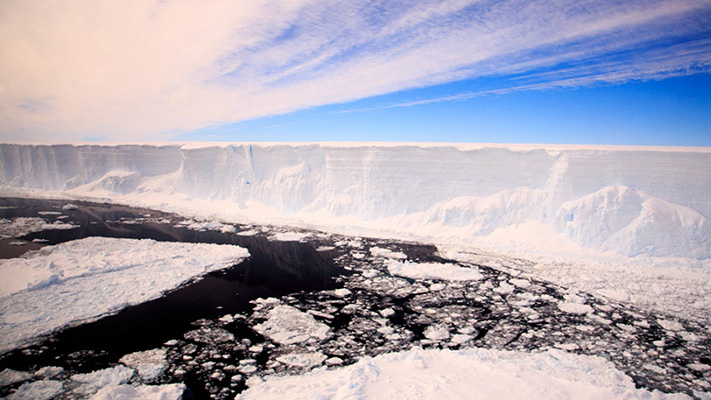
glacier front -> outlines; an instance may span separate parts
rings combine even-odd
[[[294,224],[352,233],[388,235],[501,249],[519,246],[557,251],[587,251],[616,253],[631,257],[640,256],[711,258],[711,148],[467,144],[323,143],[170,143],[166,144],[86,144],[46,145],[0,144],[0,195],[47,195],[74,198],[91,198],[190,213],[198,216],[240,221]]]

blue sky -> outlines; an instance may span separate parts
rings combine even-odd
[[[443,101],[409,106],[398,106],[407,100],[436,98],[449,91],[465,91],[477,82],[465,81],[369,98],[355,102],[317,107],[287,114],[205,128],[179,136],[179,140],[270,141],[404,141],[486,143],[548,143],[676,146],[711,146],[711,74],[697,74],[660,80],[627,82],[622,84],[577,88],[564,88],[483,95],[467,99]]]
[[[50,142],[89,140],[134,141],[179,140],[279,141],[431,141],[711,146],[711,0],[546,0],[290,0],[184,0],[105,2],[78,0],[56,3],[7,0],[0,7],[0,141]]]

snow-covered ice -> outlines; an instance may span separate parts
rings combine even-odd
[[[107,386],[98,391],[92,398],[92,400],[178,400],[182,399],[186,387],[182,384],[148,385],[133,386],[124,384],[116,386]]]
[[[464,267],[454,264],[428,263],[419,263],[391,261],[387,263],[388,271],[393,275],[416,279],[462,280],[478,280],[483,277],[476,269]]]
[[[8,368],[0,372],[0,386],[4,386],[13,384],[18,382],[22,382],[30,379],[33,375],[23,371],[18,371]]]
[[[24,236],[30,233],[53,229],[60,230],[77,228],[78,226],[73,224],[61,222],[62,221],[51,222],[51,223],[42,218],[34,217],[18,217],[20,218],[8,219],[0,219],[0,238],[8,238]]]
[[[166,349],[152,349],[154,350],[149,350],[127,354],[118,360],[118,361],[126,366],[136,370],[142,381],[150,381],[157,378],[167,367],[166,353]]]
[[[38,336],[52,331],[68,324],[84,321],[159,297],[164,293],[198,276],[233,265],[248,256],[248,251],[237,246],[223,245],[158,242],[151,240],[118,239],[97,237],[91,237],[44,248],[20,258],[0,261],[0,334],[3,338],[0,353],[12,349]]]
[[[309,236],[308,234],[299,232],[279,232],[271,236],[270,239],[278,241],[302,241]]]
[[[24,383],[4,398],[15,400],[23,399],[32,400],[48,400],[58,398],[71,398],[99,400],[180,400],[185,392],[185,384],[143,385],[137,384],[131,385],[127,383],[133,378],[136,371],[124,366],[116,366],[86,373],[76,374],[64,379],[42,379]],[[34,375],[41,376],[40,372],[46,369],[42,369]]]
[[[500,399],[504,398],[551,399],[689,399],[686,395],[636,389],[631,379],[615,369],[613,365],[599,357],[581,356],[557,350],[551,350],[541,353],[525,353],[483,349],[473,349],[456,351],[412,349],[404,352],[383,355],[373,358],[367,357],[352,365],[335,370],[319,369],[302,376],[272,377],[251,387],[240,395],[237,399],[311,399],[315,398],[400,399],[462,399],[475,397],[479,399]]]
[[[108,386],[116,386],[125,384],[134,376],[135,370],[124,366],[117,366],[82,374],[76,374],[71,377],[71,380],[80,384],[80,385],[72,391],[81,396],[89,396]]]
[[[244,220],[260,223],[299,224],[352,233],[357,232],[469,245],[473,242],[493,250],[524,249],[551,252],[586,249],[635,256],[674,256],[701,259],[711,258],[711,198],[711,149],[701,148],[469,144],[356,144],[334,143],[308,144],[238,144],[104,145],[75,145],[51,146],[0,144],[0,193],[7,195],[19,193],[47,194],[64,197],[98,198],[186,213],[210,220]]]
[[[404,253],[391,251],[391,250],[378,247],[372,247],[368,250],[372,256],[378,257],[382,257],[392,259],[405,259],[408,257]]]
[[[6,398],[9,400],[49,400],[54,398],[62,392],[64,388],[61,382],[53,380],[39,380],[41,381],[29,382],[22,385],[13,393]]]
[[[329,333],[329,327],[326,325],[315,320],[313,316],[288,305],[278,305],[269,311],[268,318],[265,322],[254,326],[254,330],[280,344],[289,344],[305,342],[312,340],[321,340],[326,338]]]
[[[525,258],[467,250],[452,245],[440,245],[437,249],[443,257],[467,263],[473,263],[507,271],[517,271],[570,288],[607,297],[614,300],[633,303],[651,310],[711,322],[711,260],[693,261],[686,259],[646,259],[626,260],[598,258],[593,259],[585,258],[541,256],[530,256]],[[518,280],[509,281],[518,287]]]
[[[573,314],[587,314],[593,312],[593,308],[589,305],[569,302],[562,302],[558,304],[558,308],[562,311]]]
[[[312,352],[308,353],[291,353],[280,356],[275,359],[282,363],[292,366],[306,368],[312,368],[320,365],[328,358],[321,353],[317,352]]]
[[[308,396],[392,397],[394,389],[403,398],[466,397],[474,390],[493,397],[511,397],[511,391],[539,398],[671,398],[675,397],[635,389],[630,379],[600,359],[552,351],[532,354],[489,350],[414,350],[370,358],[339,370],[321,369],[301,378],[269,378],[262,385],[258,374],[286,367],[349,364],[351,355],[337,352],[345,346],[373,355],[401,349],[413,341],[414,333],[390,320],[395,316],[424,329],[419,345],[459,348],[471,345],[523,350],[555,348],[603,355],[643,385],[656,377],[686,392],[709,386],[702,323],[641,315],[656,310],[675,317],[709,321],[711,306],[711,149],[574,146],[384,144],[192,144],[101,146],[35,146],[0,144],[0,195],[24,195],[84,199],[94,198],[182,213],[194,223],[192,229],[231,229],[231,223],[294,225],[362,236],[326,244],[350,254],[348,269],[361,270],[340,292],[330,291],[333,301],[306,309],[296,302],[261,303],[250,318],[269,344],[240,343],[245,353],[278,350],[264,367],[251,359],[214,371],[214,361],[198,364],[214,380],[248,381],[253,387],[244,396],[268,397],[278,392]],[[0,299],[0,313],[7,299],[93,276],[81,271],[76,279],[34,271],[25,281],[0,283],[12,295]],[[440,256],[460,262],[456,264],[420,259],[402,250],[372,243],[366,236],[410,239],[439,244]],[[218,325],[187,332],[185,349],[207,338],[215,350],[228,345],[220,340],[233,335]],[[240,234],[265,233],[275,240],[310,240],[309,233],[280,230],[276,233],[254,228]],[[29,313],[1,314],[0,335],[8,324],[31,326]],[[351,336],[337,339],[329,321],[346,315]],[[627,314],[621,305],[590,297],[589,293],[642,306]],[[568,325],[558,333],[551,324],[551,318]],[[355,343],[366,333],[373,343]],[[553,282],[571,290],[560,290],[541,281]],[[185,354],[187,364],[201,355]],[[321,355],[307,363],[308,352]],[[474,378],[461,374],[481,370]],[[536,329],[518,329],[528,322]]]

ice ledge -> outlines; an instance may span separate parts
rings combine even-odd
[[[627,255],[674,256],[703,259],[711,257],[709,227],[711,209],[711,149],[602,146],[405,143],[336,143],[203,143],[40,145],[0,144],[0,195],[29,190],[52,191],[58,196],[100,199],[242,221],[298,224],[341,231],[345,228],[403,236],[410,234],[438,241],[521,245],[553,249],[562,244]],[[531,231],[532,226],[548,227],[553,234],[542,234]]]
[[[516,151],[543,150],[555,151],[566,150],[640,151],[710,153],[711,147],[683,146],[644,146],[622,145],[599,145],[528,143],[470,143],[448,142],[363,142],[335,141],[313,142],[306,141],[292,142],[287,141],[281,142],[276,141],[264,142],[216,141],[198,142],[188,141],[184,142],[178,141],[90,142],[77,141],[73,142],[44,142],[40,143],[17,141],[8,141],[1,144],[25,146],[61,146],[107,147],[130,146],[169,147],[185,149],[216,148],[254,146],[265,148],[279,146],[285,146],[298,148],[315,146],[325,148],[400,147],[443,148],[454,148],[460,150],[474,150],[488,148],[506,149]]]

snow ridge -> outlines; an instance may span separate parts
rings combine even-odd
[[[529,241],[534,248],[547,241],[549,248],[557,248],[560,241],[576,246],[633,256],[671,256],[711,259],[710,229],[711,203],[711,149],[485,145],[363,144],[345,144],[87,145],[30,145],[0,144],[0,195],[34,188],[65,196],[107,198],[132,204],[205,213],[205,201],[220,202],[220,217],[267,222],[301,223],[326,228],[357,228],[397,235],[480,243],[495,247],[514,237]]]

